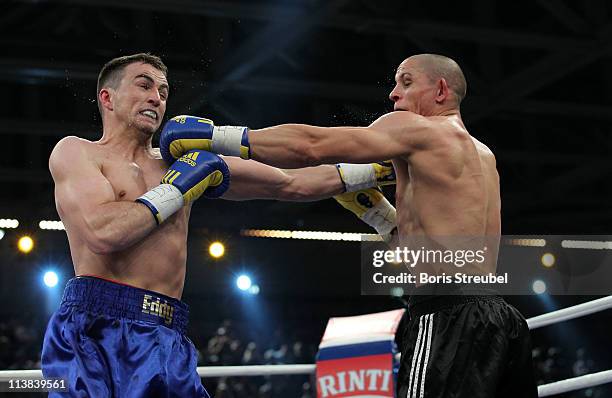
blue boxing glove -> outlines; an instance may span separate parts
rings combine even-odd
[[[145,204],[151,211],[159,224],[188,203],[194,201],[203,195],[209,198],[218,198],[229,188],[230,174],[228,166],[219,156],[205,151],[191,150],[182,156],[171,165],[161,180],[161,184],[142,195],[136,201]]]
[[[248,128],[236,126],[215,126],[211,120],[192,116],[183,115],[174,117],[166,122],[162,130],[160,138],[160,151],[164,159],[169,165],[189,150],[196,149],[231,156],[238,156],[244,159],[250,159],[250,146],[248,140]]]

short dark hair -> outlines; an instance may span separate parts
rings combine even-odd
[[[102,114],[101,105],[99,99],[99,92],[104,87],[109,87],[116,89],[121,81],[125,67],[133,63],[142,63],[151,65],[162,72],[167,77],[168,70],[166,66],[163,62],[160,57],[147,53],[140,53],[131,55],[118,57],[111,60],[103,66],[99,74],[97,82],[97,92],[96,96],[100,113]]]

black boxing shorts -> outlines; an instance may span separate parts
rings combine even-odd
[[[538,394],[533,367],[529,329],[524,318],[518,310],[505,302],[503,298],[489,293],[475,294],[447,295],[412,295],[408,303],[408,320],[401,331],[401,362],[398,378],[398,398],[537,398]]]

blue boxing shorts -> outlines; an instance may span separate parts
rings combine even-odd
[[[51,316],[44,338],[42,353],[42,371],[45,378],[64,378],[69,392],[51,393],[49,397],[157,397],[209,397],[197,372],[197,353],[192,343],[185,335],[188,319],[188,306],[183,302],[158,293],[93,277],[76,277],[67,283],[60,308]]]

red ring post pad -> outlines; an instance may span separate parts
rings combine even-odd
[[[395,398],[395,386],[399,362],[396,358],[397,348],[394,339],[395,333],[405,310],[400,309],[391,311],[351,317],[336,317],[329,320],[322,340],[320,344],[316,362],[317,398],[352,397]]]

